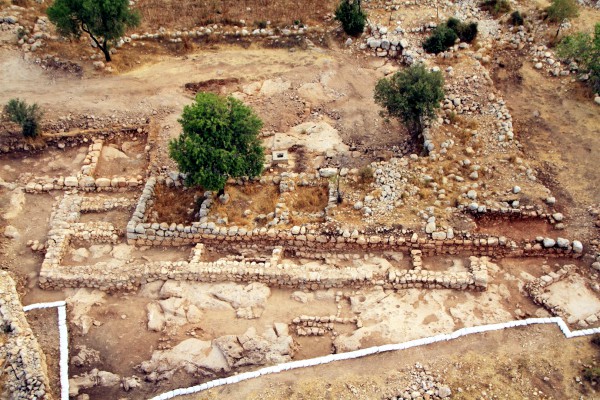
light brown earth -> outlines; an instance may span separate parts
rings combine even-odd
[[[347,360],[311,368],[288,371],[210,390],[204,393],[182,397],[182,399],[220,399],[224,398],[272,400],[286,398],[297,400],[328,399],[380,399],[398,395],[407,388],[407,373],[417,362],[442,375],[443,379],[452,389],[452,398],[461,400],[490,399],[596,399],[599,395],[596,389],[587,383],[576,383],[576,377],[581,378],[583,365],[598,361],[598,349],[591,345],[588,338],[566,339],[556,326],[535,326],[469,336],[447,343],[438,343],[408,350],[381,354],[355,360]]]

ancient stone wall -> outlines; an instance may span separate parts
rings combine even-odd
[[[484,290],[487,286],[487,271],[486,260],[471,257],[470,271],[460,272],[391,269],[380,274],[368,268],[350,267],[339,269],[324,265],[319,267],[278,262],[282,248],[275,249],[269,261],[238,261],[223,259],[213,262],[201,261],[204,246],[198,243],[192,252],[190,261],[134,263],[115,269],[105,266],[98,268],[91,266],[62,266],[51,268],[42,268],[40,275],[40,287],[47,289],[55,289],[67,287],[85,287],[96,288],[107,291],[122,290],[135,290],[142,284],[153,281],[171,279],[204,282],[260,282],[273,287],[282,287],[306,289],[355,288],[378,285],[388,289],[425,288],[444,288],[460,290]]]
[[[47,391],[49,386],[45,356],[27,321],[13,280],[7,272],[0,270],[0,326],[6,341],[0,348],[0,359],[4,359],[6,364],[3,374],[6,381],[5,394],[0,393],[0,398],[8,394],[8,398],[17,400],[24,399],[52,399]]]

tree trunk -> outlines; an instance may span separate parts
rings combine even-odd
[[[111,58],[110,53],[106,47],[103,46],[99,48],[102,50],[102,51],[105,57],[106,62],[110,62],[112,61]]]
[[[109,50],[106,39],[103,40],[103,44],[100,44],[100,43],[97,39],[91,32],[91,31],[86,28],[85,24],[81,23],[81,29],[89,35],[96,45],[103,53],[105,57],[106,62],[111,62],[111,58]]]

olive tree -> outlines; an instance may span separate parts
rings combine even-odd
[[[405,123],[414,140],[421,134],[423,129],[424,119],[433,117],[444,97],[443,85],[444,81],[441,72],[428,72],[423,65],[414,65],[404,70],[397,72],[390,78],[383,78],[375,85],[375,102],[384,107],[389,115],[398,118]]]
[[[253,110],[233,97],[224,97],[209,93],[200,92],[196,95],[195,100],[191,105],[185,106],[179,122],[183,129],[182,135],[168,143],[170,155],[178,164],[180,171],[186,174],[186,186],[200,186],[208,190],[223,191],[228,177],[255,177],[262,173],[264,162],[264,150],[258,136],[263,124]]]
[[[87,33],[104,55],[107,62],[111,62],[110,48],[113,43],[124,35],[127,28],[139,25],[140,19],[139,13],[129,8],[129,0],[56,0],[47,10],[47,14],[51,22],[55,24],[60,34],[66,37],[80,37],[82,32]]]

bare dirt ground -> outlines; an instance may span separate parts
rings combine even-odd
[[[600,150],[600,115],[595,104],[589,100],[589,93],[577,82],[566,80],[553,79],[543,76],[528,64],[516,65],[505,59],[509,71],[506,75],[498,74],[496,82],[506,99],[514,119],[517,132],[524,146],[524,153],[536,161],[538,170],[542,172],[542,179],[557,196],[558,208],[571,218],[571,223],[567,224],[567,231],[570,236],[589,237],[594,233],[593,221],[587,210],[591,206],[600,203],[600,191],[597,184],[600,180],[600,173],[595,155]],[[507,57],[515,57],[514,53],[508,53]]]
[[[418,363],[445,377],[444,382],[452,387],[452,399],[521,399],[530,398],[553,399],[591,399],[598,398],[597,390],[587,382],[580,383],[583,365],[597,362],[598,350],[591,345],[588,338],[566,340],[557,327],[544,327],[528,327],[465,337],[454,341],[450,344],[440,343],[403,351],[386,353],[361,359],[338,362],[323,366],[284,372],[185,397],[189,399],[216,399],[227,398],[264,400],[285,398],[294,399],[378,399],[396,396],[410,387],[409,372]]]

